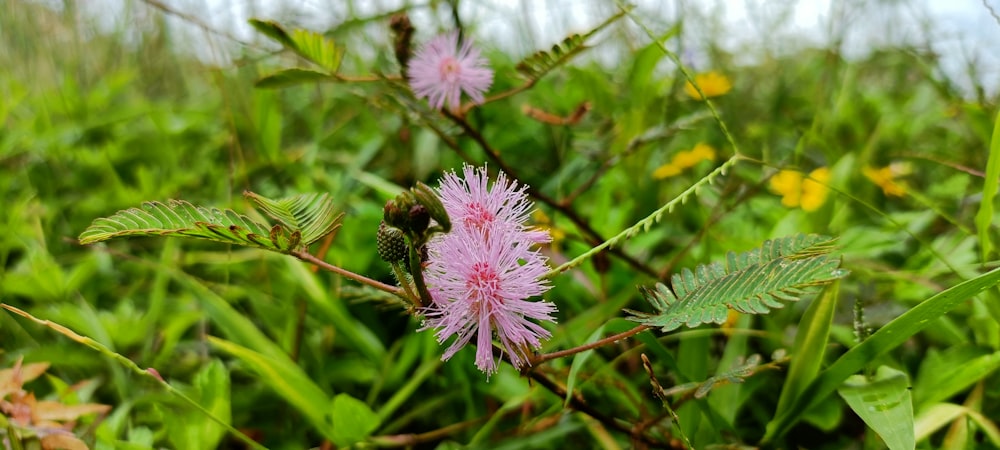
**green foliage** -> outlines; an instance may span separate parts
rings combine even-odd
[[[1000,182],[1000,112],[997,112],[989,148],[989,155],[986,167],[985,178],[981,203],[975,219],[981,250],[981,257],[984,262],[990,258],[995,247],[993,236],[990,232],[994,221],[994,202]]]
[[[249,23],[260,32],[273,39],[288,49],[325,70],[327,74],[332,75],[336,74],[340,65],[343,53],[333,41],[318,33],[302,29],[287,30],[276,22],[254,19],[250,19]]]
[[[834,363],[816,377],[789,408],[775,417],[769,424],[765,441],[783,434],[799,417],[801,413],[818,404],[834,391],[846,378],[859,372],[876,358],[901,344],[916,333],[930,325],[933,320],[941,317],[963,302],[985,290],[1000,284],[1000,268],[947,289],[921,303],[882,327],[866,340],[839,357]]]
[[[612,1],[580,10],[587,24],[575,35],[551,15],[503,14],[503,25],[530,31],[496,42],[482,15],[438,1],[386,11],[347,1],[327,29],[300,30],[294,5],[275,14],[282,22],[252,21],[260,39],[231,35],[220,10],[207,17],[182,5],[140,2],[94,21],[89,3],[11,1],[0,16],[0,195],[5,210],[0,219],[0,367],[49,361],[51,369],[31,386],[39,401],[112,405],[106,417],[81,419],[72,430],[93,448],[311,448],[329,446],[544,448],[713,447],[878,448],[882,424],[866,426],[838,391],[886,366],[910,379],[916,448],[1000,447],[1000,340],[996,264],[997,96],[972,64],[964,74],[945,55],[906,45],[846,57],[840,47],[806,48],[769,12],[761,14],[761,35],[733,54],[720,16],[693,7],[676,19],[640,4],[625,17]],[[386,201],[412,186],[435,186],[437,176],[466,162],[504,172],[529,188],[539,211],[534,224],[551,230],[556,239],[541,250],[554,262],[547,299],[560,308],[538,358],[592,344],[586,351],[536,362],[522,373],[504,363],[488,383],[474,367],[475,351],[468,348],[441,362],[442,345],[406,311],[401,296],[361,284],[280,253],[311,250],[317,261],[391,285],[397,281],[377,253],[375,239]],[[495,69],[489,102],[455,117],[413,97],[388,40],[390,17],[405,12],[421,38],[461,27]],[[744,281],[749,273],[785,274],[764,264],[730,273],[726,255],[779,237],[811,233],[837,237],[838,252],[774,258],[795,265],[825,259],[828,269],[852,273],[798,302],[785,302],[781,287],[806,272],[770,284]],[[782,168],[807,173],[829,168],[828,195],[815,211],[787,207],[770,182]],[[849,28],[834,14],[826,25],[851,35],[869,20],[906,21],[912,5],[856,2],[844,7],[844,17],[863,17]],[[744,282],[718,291],[763,314],[729,314],[721,327],[682,328],[689,320],[715,324],[723,311],[710,299],[698,307],[698,291],[730,278]],[[732,92],[703,102],[688,96],[687,75],[715,71],[732,81]],[[670,317],[674,332],[639,331],[621,310],[647,310],[650,299],[675,312],[638,315],[631,319]],[[702,143],[716,154],[666,179],[653,177],[657,169]],[[194,239],[131,239],[84,247],[75,238],[92,240],[165,233]],[[862,308],[870,338],[857,342],[849,308]],[[715,261],[724,275],[698,282]],[[900,168],[877,182],[868,175],[884,168]],[[652,378],[662,382],[661,398],[650,392]],[[323,192],[281,200],[285,192]],[[243,190],[258,192],[261,202],[239,196]],[[189,203],[142,203],[172,197]],[[0,413],[0,436],[12,423]],[[695,305],[687,320],[679,310]]]
[[[596,27],[583,34],[572,34],[559,43],[553,45],[549,51],[541,50],[536,52],[521,60],[516,66],[516,70],[528,78],[529,82],[533,83],[545,76],[549,72],[565,64],[575,56],[588,48],[585,44],[586,40],[612,24],[625,15],[628,9],[619,12],[610,17]]]
[[[278,200],[272,200],[246,190],[243,194],[265,213],[289,229],[300,232],[302,245],[308,246],[331,233],[339,227],[344,213],[335,214],[335,207],[332,196],[324,193],[302,194]]]
[[[855,375],[848,378],[838,390],[839,394],[859,417],[870,427],[878,433],[890,450],[903,450],[915,448],[913,408],[909,387],[909,381],[906,373],[881,365],[872,379],[862,375]]]
[[[730,309],[749,314],[762,314],[783,306],[779,301],[794,301],[810,289],[830,283],[847,275],[847,271],[840,269],[840,258],[830,257],[834,240],[828,237],[816,235],[799,235],[765,242],[760,248],[738,254],[731,252],[727,254],[726,264],[714,263],[697,267],[696,271],[685,269],[671,278],[671,288],[659,282],[654,288],[641,287],[643,295],[653,306],[656,312],[652,314],[632,311],[632,320],[651,327],[660,327],[662,331],[671,331],[683,325],[694,327],[704,323],[724,323]]]
[[[142,207],[123,210],[110,217],[96,219],[79,237],[80,243],[89,244],[120,237],[139,236],[175,236],[209,240],[253,247],[284,253],[292,253],[322,238],[336,229],[342,216],[335,214],[332,198],[327,194],[303,194],[280,200],[271,200],[248,191],[244,194],[269,215],[282,224],[269,227],[231,210],[220,210],[216,208],[197,207],[183,200],[169,200],[166,204],[159,202],[144,202]]]

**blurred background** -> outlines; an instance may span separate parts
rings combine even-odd
[[[257,90],[256,80],[284,68],[307,65],[246,24],[253,17],[321,32],[345,50],[341,74],[398,74],[388,18],[405,9],[416,29],[416,44],[460,26],[490,60],[497,75],[491,94],[519,87],[518,61],[575,33],[585,33],[619,11],[612,1],[277,1],[243,0],[48,1],[2,0],[0,7],[0,300],[94,339],[143,368],[150,367],[254,438],[274,448],[312,448],[325,439],[253,364],[209,345],[207,336],[220,336],[262,353],[252,342],[281,349],[321,390],[360,398],[381,415],[379,434],[418,433],[479,419],[437,441],[551,448],[570,443],[588,446],[598,439],[628,447],[629,439],[579,416],[560,421],[560,400],[506,367],[487,384],[466,351],[444,364],[432,335],[377,294],[279,255],[206,243],[142,237],[82,248],[75,239],[94,219],[149,201],[175,198],[254,215],[240,193],[248,189],[273,198],[307,192],[331,192],[347,216],[325,258],[335,264],[392,283],[392,277],[373,249],[384,201],[419,180],[433,185],[441,172],[489,158],[453,126],[436,133],[392,100],[395,92],[378,83],[326,83]],[[980,202],[1000,80],[1000,2],[964,0],[658,2],[636,1],[636,13],[693,74],[716,73],[727,81],[713,99],[744,155],[752,158],[621,249],[626,258],[606,253],[558,281],[546,298],[557,303],[561,313],[546,351],[573,347],[629,308],[648,310],[635,288],[778,236],[808,231],[840,236],[851,278],[845,283],[830,348],[841,351],[853,344],[851,308],[861,301],[873,326],[881,325],[934,293],[976,275],[984,263],[973,219]],[[474,110],[470,117],[524,183],[569,203],[605,239],[634,224],[696,182],[735,152],[674,65],[635,22],[623,18],[586,41],[591,47],[517,96]],[[40,397],[61,398],[74,382],[79,400],[113,405],[113,414],[78,433],[112,448],[209,448],[236,444],[201,415],[121,365],[45,328],[2,311],[0,318],[0,368],[18,360],[52,363],[52,378],[33,387]],[[946,371],[1000,349],[995,311],[978,302],[959,309],[890,357],[931,393]],[[765,336],[722,358],[729,338],[682,335],[661,344],[687,372],[673,375],[676,382],[703,380],[737,355],[770,353],[791,346],[805,303],[734,324]],[[615,347],[594,354],[582,393],[612,415],[637,422],[662,413],[636,355]],[[733,432],[710,432],[691,419],[689,434],[699,443],[757,443],[773,411],[783,375],[773,371],[752,380],[742,395],[732,391],[708,401],[732,424]],[[865,426],[833,401],[791,432],[789,447],[848,448]],[[592,248],[593,237],[551,206],[541,205],[534,219],[558,237],[546,252],[558,263]],[[828,176],[829,189],[807,209],[768,180],[783,167]],[[528,108],[566,117],[586,102],[591,108],[579,123],[555,126],[533,119]],[[1000,383],[988,372],[972,381],[986,385],[983,415],[996,418]],[[676,155],[710,146],[694,163],[680,164]],[[555,361],[545,369],[565,379],[570,361]],[[946,392],[965,398],[973,382]],[[579,191],[581,181],[599,172],[594,185]],[[444,145],[454,136],[465,157]],[[916,409],[942,399],[929,393]],[[247,329],[259,330],[261,341],[248,340]]]

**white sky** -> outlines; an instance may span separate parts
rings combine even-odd
[[[711,36],[723,36],[723,46],[739,56],[741,49],[778,52],[794,50],[798,45],[824,45],[833,33],[844,33],[843,50],[849,56],[863,56],[872,48],[900,42],[922,46],[927,45],[942,57],[944,67],[954,81],[968,85],[964,77],[969,60],[974,61],[981,81],[993,95],[1000,86],[1000,25],[980,0],[702,0],[632,0],[650,28],[664,32],[679,15],[686,17],[685,42],[693,46]],[[615,10],[614,0],[465,0],[461,12],[464,23],[474,25],[476,44],[523,56],[559,41],[570,33],[584,31],[597,24]],[[427,4],[431,0],[286,0],[157,0],[170,8],[192,16],[243,42],[264,42],[246,22],[251,17],[276,20],[321,31],[350,18],[370,16],[398,9],[405,4]],[[211,35],[183,20],[168,18],[177,33],[198,44],[200,57],[225,64],[233,54],[234,44],[228,39]],[[91,18],[114,30],[132,12],[145,10],[140,0],[91,0],[82,3]],[[436,12],[423,7],[411,13],[411,19],[419,30],[418,39],[426,39],[438,26],[451,24],[444,4]],[[385,25],[365,29],[382,35],[379,40],[388,39]],[[985,1],[1000,13],[1000,0]],[[830,27],[840,23],[840,30]],[[697,54],[691,63],[698,64]]]

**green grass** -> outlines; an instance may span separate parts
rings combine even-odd
[[[617,17],[594,35],[540,45],[558,58],[534,57],[529,70],[516,69],[523,55],[504,54],[478,34],[478,23],[464,23],[497,73],[490,95],[527,88],[454,117],[430,109],[397,80],[366,81],[380,74],[398,76],[386,17],[357,17],[322,34],[296,34],[287,42],[308,50],[275,54],[264,34],[223,68],[198,61],[164,23],[170,13],[149,7],[153,19],[135,35],[124,27],[106,31],[75,17],[73,1],[60,13],[29,1],[13,0],[0,9],[0,230],[0,370],[19,361],[52,363],[47,375],[23,386],[40,400],[111,405],[106,417],[85,416],[70,429],[92,448],[245,448],[314,448],[326,445],[440,448],[607,448],[736,445],[794,448],[903,448],[913,427],[917,449],[1000,447],[1000,301],[995,198],[1000,167],[1000,124],[995,95],[965,96],[943,73],[939,57],[916,48],[884,48],[860,59],[847,59],[834,48],[759,49],[753,64],[739,63],[712,38],[696,71],[679,49],[692,44],[689,29],[713,30],[713,19],[690,15],[678,23],[662,24],[639,9],[623,15],[609,4],[602,18]],[[544,295],[560,309],[541,355],[597,343],[570,356],[550,358],[521,373],[505,363],[487,382],[468,348],[442,363],[443,346],[392,295],[282,254],[217,242],[137,237],[81,246],[76,238],[96,219],[152,201],[175,199],[245,214],[256,223],[276,223],[241,194],[245,189],[273,199],[315,192],[329,194],[343,224],[307,248],[330,264],[395,286],[392,269],[375,254],[375,235],[386,201],[421,181],[435,187],[440,174],[465,162],[504,171],[530,187],[536,205],[563,236],[544,250],[552,261],[552,289]],[[725,324],[639,332],[626,340],[600,341],[633,329],[623,309],[654,312],[638,287],[669,281],[671,275],[757,248],[765,241],[802,233],[834,236],[846,278],[763,315],[731,314]],[[813,212],[783,205],[771,182],[781,169],[807,174],[828,167],[825,199]],[[686,80],[712,69],[732,80],[732,90],[703,103],[685,94]],[[714,147],[717,156],[659,180],[652,173],[701,142]],[[418,43],[456,26],[447,3],[440,3],[436,20],[413,13]],[[892,165],[903,169],[904,196],[889,195],[864,172]],[[547,124],[537,112],[567,118],[585,103],[590,107],[576,122]],[[8,410],[0,410],[0,436],[20,426]],[[608,66],[590,56],[613,47],[623,49]],[[38,440],[22,433],[11,448],[40,448]],[[291,21],[257,25],[268,30],[297,28]],[[903,398],[911,409],[888,403]]]

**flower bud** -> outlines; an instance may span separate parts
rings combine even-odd
[[[426,207],[420,204],[414,204],[409,211],[409,222],[410,230],[419,234],[427,230],[431,217]]]
[[[384,261],[392,263],[402,261],[408,256],[408,251],[406,242],[402,232],[398,228],[390,227],[383,221],[379,226],[377,236],[377,250],[380,258]]]

